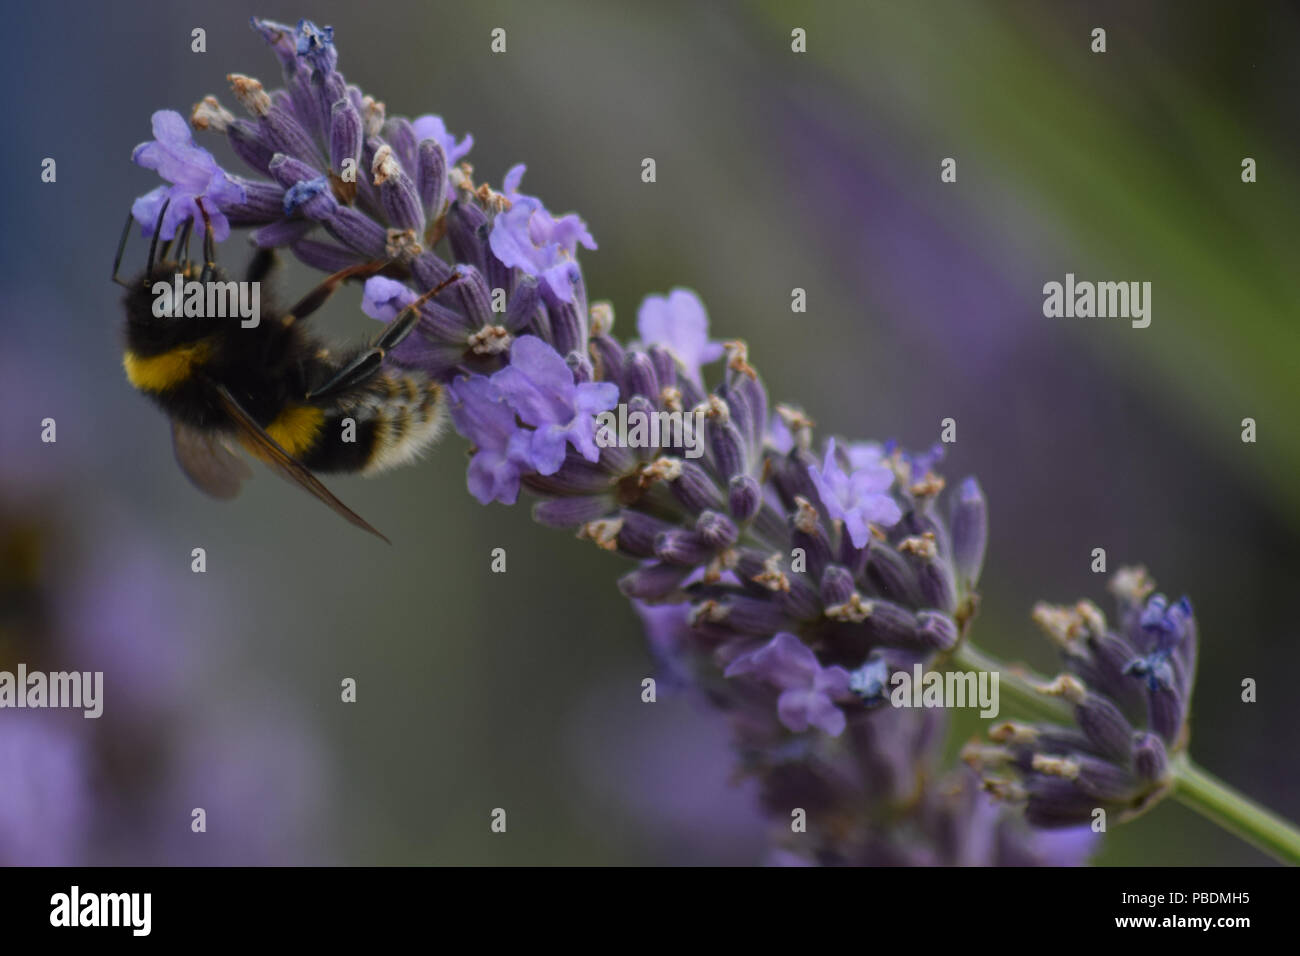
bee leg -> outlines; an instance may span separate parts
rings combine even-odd
[[[250,263],[246,272],[245,280],[250,283],[257,283],[265,280],[278,265],[277,257],[274,248],[259,248]]]
[[[306,318],[319,309],[346,279],[357,277],[368,277],[379,273],[390,264],[386,261],[373,261],[348,267],[329,276],[297,303],[283,318],[286,324]]]
[[[188,278],[190,265],[189,246],[193,223],[193,219],[187,219],[177,240],[177,248],[179,253],[183,256],[179,262],[183,274]]]
[[[409,336],[420,320],[419,306],[461,278],[456,272],[446,280],[414,300],[399,313],[378,336],[370,349],[354,358],[326,382],[308,394],[309,399],[326,397],[363,383],[379,371],[386,353],[397,346]]]
[[[314,400],[332,397],[364,383],[380,371],[385,354],[383,350],[376,348],[363,352],[342,368],[326,382],[306,395],[306,400]]]
[[[151,241],[148,260],[146,266],[146,279],[152,274],[154,265],[159,236],[163,219],[171,201],[169,197],[164,203],[160,211],[157,219]]]
[[[205,283],[210,280],[212,274],[216,267],[215,260],[215,244],[211,220],[201,199],[196,197],[195,201],[204,221],[204,229],[203,252],[205,263],[199,281]]]

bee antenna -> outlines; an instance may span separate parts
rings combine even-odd
[[[177,244],[177,248],[183,251],[184,257],[182,261],[183,269],[188,267],[190,261],[189,252],[190,239],[193,225],[193,218],[186,220]]]
[[[146,276],[151,275],[153,270],[158,241],[164,216],[170,204],[170,196],[164,203],[157,218],[154,231],[152,237],[146,271]]]
[[[204,228],[203,251],[205,263],[200,279],[204,282],[208,281],[215,267],[215,250],[213,228],[209,215],[200,198],[196,198],[195,203],[201,214],[204,221]]]
[[[124,282],[118,278],[118,274],[126,245],[129,238],[130,231],[134,221],[134,217],[132,213],[128,213],[128,217],[124,226],[116,253],[113,266],[112,281],[124,287],[129,287],[129,284]]]

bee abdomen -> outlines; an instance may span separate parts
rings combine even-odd
[[[388,388],[388,396],[374,408],[374,438],[371,457],[361,471],[369,476],[417,460],[440,436],[446,420],[443,390],[440,385],[414,376],[392,374],[381,379],[381,388]]]

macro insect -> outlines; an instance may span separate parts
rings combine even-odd
[[[220,500],[234,497],[251,472],[240,448],[306,490],[354,525],[389,540],[339,500],[320,481],[313,472],[351,472],[370,475],[414,460],[438,438],[446,419],[443,387],[421,374],[386,366],[384,357],[417,327],[420,306],[460,278],[456,274],[410,303],[369,345],[335,353],[307,329],[305,322],[347,279],[362,279],[394,268],[392,262],[363,263],[332,274],[287,311],[268,305],[251,325],[236,315],[185,314],[174,308],[157,308],[162,288],[197,280],[202,288],[237,289],[215,260],[212,226],[201,200],[196,201],[205,222],[202,265],[188,257],[193,218],[186,221],[177,236],[158,245],[164,206],[153,233],[145,271],[126,283],[117,277],[132,222],[129,218],[114,263],[113,280],[127,289],[124,366],[130,384],[155,402],[170,418],[175,456],[183,472],[202,491]],[[274,267],[274,252],[264,249],[255,253],[243,281],[258,288]]]

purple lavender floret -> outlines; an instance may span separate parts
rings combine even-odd
[[[530,335],[516,338],[510,350],[510,364],[493,375],[491,380],[521,420],[534,428],[530,448],[530,460],[538,474],[550,475],[558,471],[564,460],[567,442],[588,461],[595,462],[601,457],[595,442],[596,414],[612,408],[618,400],[618,388],[611,383],[597,382],[575,383],[572,371],[559,354],[541,339]]]
[[[131,159],[139,166],[156,171],[173,185],[158,187],[134,201],[131,215],[142,225],[145,235],[152,235],[161,213],[160,239],[172,239],[185,221],[193,220],[202,228],[203,220],[197,200],[201,200],[211,222],[215,239],[222,242],[229,236],[230,226],[224,211],[227,206],[245,201],[245,190],[227,175],[208,151],[194,144],[190,131],[183,118],[175,111],[159,110],[152,115],[153,140],[141,144],[135,148]]]
[[[899,505],[887,493],[894,481],[894,472],[882,463],[869,461],[858,454],[859,465],[851,463],[846,470],[836,456],[835,440],[831,437],[828,441],[822,467],[809,466],[808,472],[826,511],[832,520],[842,521],[854,547],[863,548],[868,542],[873,524],[888,528],[898,523],[902,515]]]

